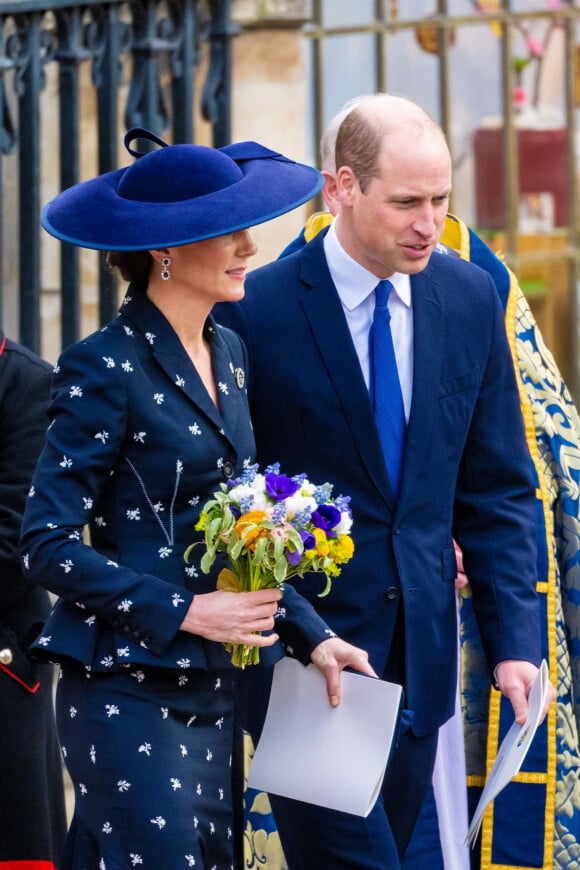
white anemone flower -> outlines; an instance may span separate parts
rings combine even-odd
[[[304,487],[293,495],[289,497],[285,500],[286,514],[288,521],[291,521],[297,513],[301,513],[306,510],[311,512],[315,510],[317,506],[315,499],[304,492]]]
[[[334,531],[338,534],[348,534],[351,529],[353,521],[352,517],[348,511],[342,511],[341,514],[341,518],[339,523],[335,526]]]

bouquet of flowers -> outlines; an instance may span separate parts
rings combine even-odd
[[[309,572],[323,572],[328,579],[322,597],[330,591],[332,579],[341,573],[341,565],[349,561],[355,551],[351,535],[352,516],[347,495],[332,499],[332,485],[327,483],[318,486],[310,482],[305,474],[289,477],[281,473],[279,464],[273,464],[260,473],[256,464],[246,467],[240,477],[221,484],[220,489],[203,507],[195,529],[204,533],[204,540],[190,545],[185,554],[186,561],[196,543],[205,543],[206,550],[201,560],[201,568],[204,573],[209,573],[218,552],[228,553],[231,569],[223,568],[218,577],[218,587],[240,592],[257,590],[281,585],[290,578]],[[241,644],[226,644],[234,665],[242,667],[259,662],[259,649]]]

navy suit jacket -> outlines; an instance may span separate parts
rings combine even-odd
[[[279,460],[285,474],[304,472],[316,483],[332,482],[335,493],[352,496],[354,556],[325,598],[317,597],[324,580],[315,574],[294,583],[332,630],[349,641],[366,649],[377,673],[385,672],[399,600],[404,608],[405,692],[417,735],[434,730],[453,713],[456,686],[457,644],[454,537],[462,547],[490,672],[502,660],[513,659],[541,660],[539,614],[535,588],[535,494],[512,361],[507,343],[503,311],[491,278],[475,265],[435,252],[425,270],[411,278],[414,325],[414,382],[399,502],[393,498],[365,383],[340,302],[324,257],[322,233],[301,250],[248,275],[245,299],[236,306],[219,306],[216,318],[234,327],[246,342],[250,365],[249,398],[260,465]],[[308,658],[300,635],[290,621],[279,625],[280,635],[301,659]],[[314,617],[309,638],[310,649],[324,637]]]

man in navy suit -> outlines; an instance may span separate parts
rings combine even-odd
[[[340,702],[340,669],[358,662],[345,656],[339,637],[366,651],[375,673],[404,684],[408,722],[389,765],[379,800],[366,820],[271,795],[272,806],[290,870],[398,869],[431,776],[439,727],[453,714],[457,674],[457,633],[454,582],[457,572],[453,538],[462,548],[491,677],[513,705],[517,722],[526,721],[528,695],[541,659],[539,617],[535,588],[535,498],[513,367],[506,338],[503,311],[491,278],[476,266],[437,252],[451,190],[451,159],[441,128],[420,108],[403,98],[380,94],[360,102],[343,120],[336,140],[336,220],[299,251],[254,272],[246,282],[246,296],[230,321],[246,341],[250,359],[250,399],[260,464],[279,461],[287,474],[306,472],[311,479],[332,482],[337,492],[352,496],[356,553],[326,598],[317,597],[322,588],[316,574],[295,583],[297,589],[313,604],[312,623],[277,625],[289,652],[306,662],[311,658],[325,674],[331,704]],[[369,335],[378,280],[388,278],[393,286],[388,305],[407,425],[400,487],[397,496],[390,482],[369,395]],[[338,638],[324,636],[320,616]]]

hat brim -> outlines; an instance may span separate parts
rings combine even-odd
[[[183,245],[227,234],[269,221],[307,202],[321,190],[324,180],[320,172],[312,167],[289,160],[281,155],[263,149],[257,158],[234,157],[244,176],[227,187],[192,199],[175,202],[145,202],[122,198],[118,192],[119,184],[128,168],[118,169],[68,188],[48,203],[41,213],[41,223],[45,230],[60,240],[91,249],[112,251],[156,249]],[[239,144],[229,147],[233,155],[240,153]]]

